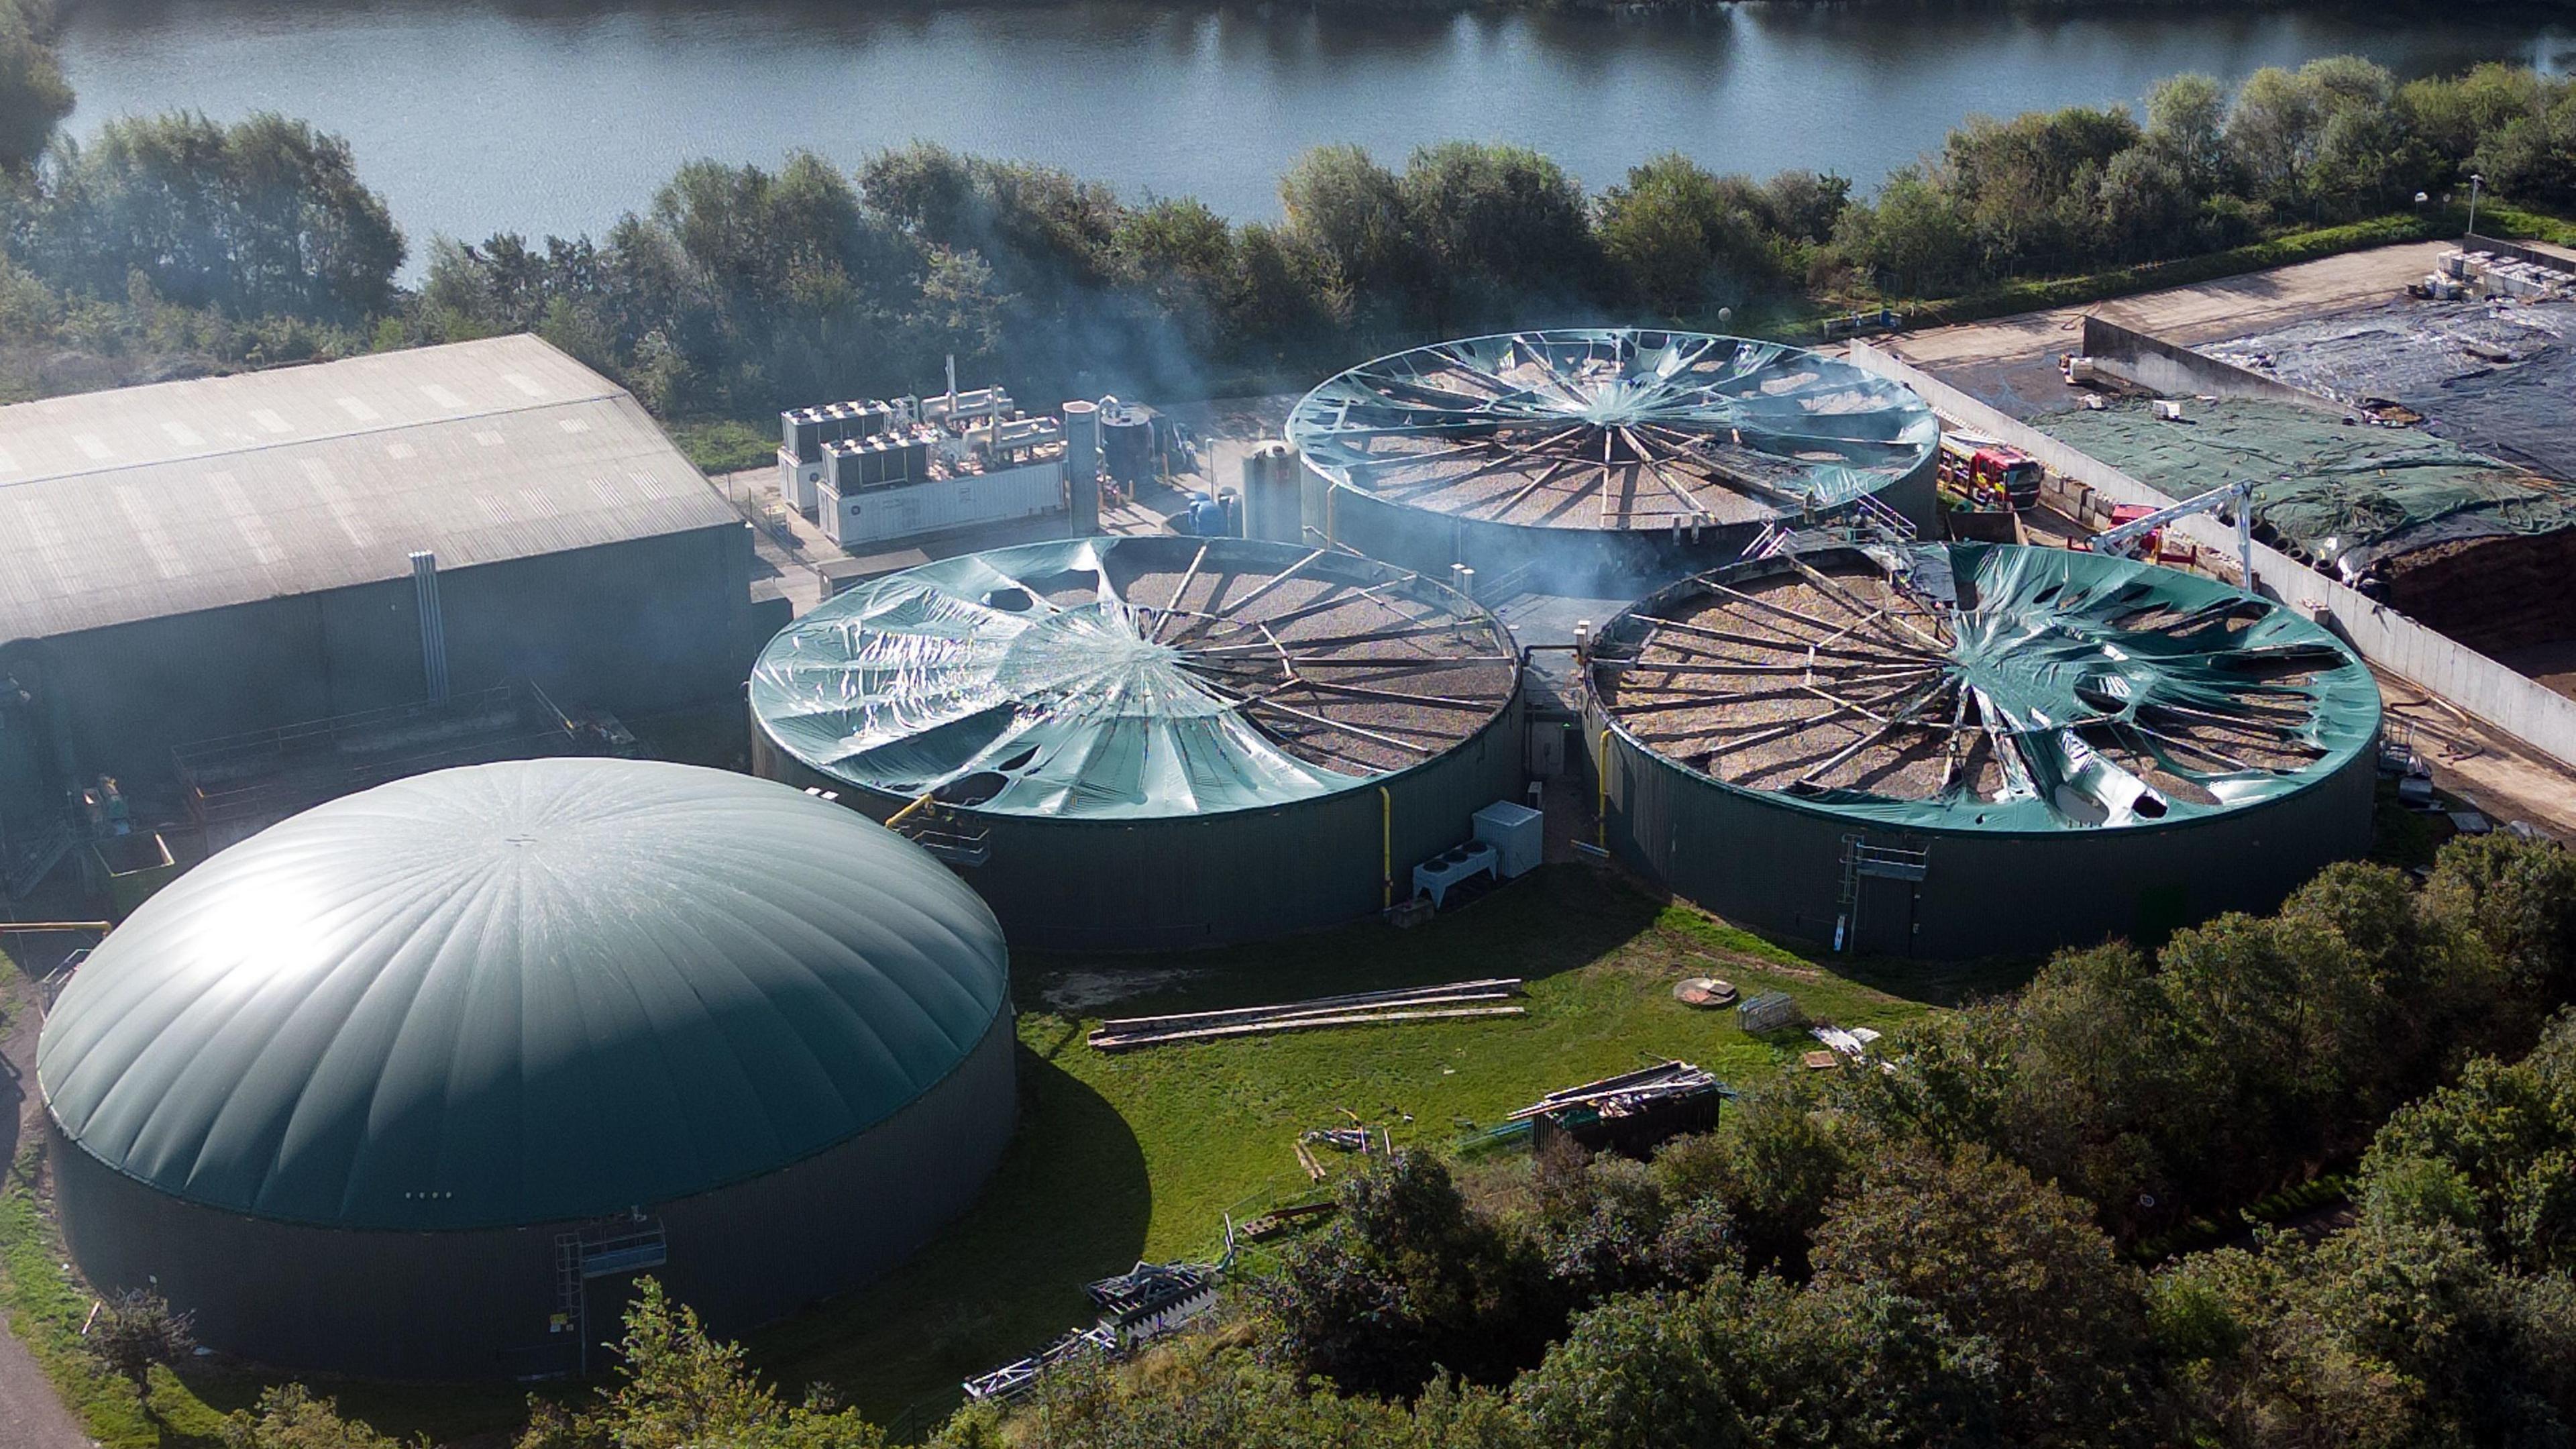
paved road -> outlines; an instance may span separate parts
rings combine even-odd
[[[0,1326],[0,1445],[10,1449],[92,1449],[93,1443],[62,1404],[44,1374],[19,1338]],[[40,1108],[32,1090],[34,1056],[41,1023],[31,988],[6,961],[0,961],[0,989],[8,993],[12,1016],[5,1036],[0,1042],[0,1149],[0,1165],[12,1160],[23,1134],[41,1130]]]

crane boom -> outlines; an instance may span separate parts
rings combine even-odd
[[[2090,541],[2096,551],[2130,558],[2134,546],[2162,526],[2188,516],[2215,512],[2234,504],[2239,558],[2245,589],[2255,592],[2255,575],[2251,550],[2251,508],[2255,484],[2251,481],[2239,481],[2208,490],[2190,499],[2114,527],[2094,536]]]

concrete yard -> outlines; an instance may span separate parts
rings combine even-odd
[[[2059,355],[2077,349],[2082,317],[2089,314],[2184,345],[2240,336],[2323,314],[2385,301],[2428,272],[2452,242],[2427,242],[2376,248],[2208,282],[2075,307],[2061,308],[1903,334],[1886,340],[1882,346],[2019,417],[2066,406],[2067,391],[2056,369]]]

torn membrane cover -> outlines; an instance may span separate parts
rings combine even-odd
[[[2375,680],[2341,640],[2279,604],[2199,576],[2095,554],[2029,547],[1963,543],[1826,551],[1740,564],[1669,587],[1614,619],[1599,635],[1590,685],[1611,723],[1642,746],[1722,783],[1876,822],[1907,827],[2015,831],[2133,827],[2200,818],[2295,792],[2334,774],[2374,740],[2381,712]]]
[[[1448,588],[1352,554],[1251,540],[1146,536],[1032,544],[935,562],[861,585],[800,618],[767,646],[750,679],[752,711],[770,739],[811,769],[860,788],[1008,814],[1077,819],[1141,819],[1270,807],[1363,786],[1431,759],[1484,730],[1511,699],[1520,675],[1508,634],[1493,616]]]

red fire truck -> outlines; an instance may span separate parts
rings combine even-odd
[[[2004,444],[1980,438],[1945,434],[1941,439],[1936,482],[1942,506],[1955,511],[1986,512],[2024,512],[2038,505],[2042,476],[2041,466],[2026,454]]]

